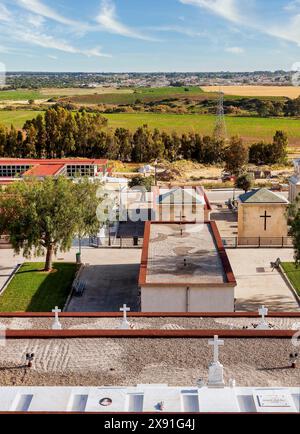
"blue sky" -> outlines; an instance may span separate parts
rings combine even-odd
[[[290,69],[293,64],[300,61],[300,0],[85,0],[0,0],[0,62],[4,63],[7,70],[116,72],[135,71],[139,72],[154,71],[240,71]]]

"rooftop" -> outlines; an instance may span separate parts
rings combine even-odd
[[[202,313],[203,316],[167,316],[153,316],[145,315],[137,316],[129,314],[128,319],[133,330],[212,330],[216,329],[233,330],[240,330],[244,327],[252,328],[260,322],[260,318],[258,316],[241,316],[236,316],[206,316]],[[64,330],[115,330],[120,326],[121,318],[115,314],[115,316],[97,317],[96,315],[92,317],[86,317],[64,316],[60,313],[60,321]],[[0,317],[0,331],[3,326],[10,330],[50,330],[53,322],[53,314],[46,317],[35,317],[31,316],[21,317]],[[271,312],[267,319],[273,330],[300,330],[300,316],[279,316],[273,317]]]
[[[6,412],[87,412],[98,413],[121,412],[139,412],[198,413],[220,412],[233,413],[268,413],[272,412],[295,413],[299,412],[299,388],[239,388],[241,387],[215,389],[192,387],[169,387],[164,384],[139,384],[135,387],[124,388],[98,387],[10,387],[0,388],[0,410]],[[128,429],[129,423],[133,432],[135,422],[122,421],[118,427]],[[157,408],[162,401],[164,408]]]
[[[53,176],[57,174],[64,166],[64,164],[39,164],[31,167],[28,171],[24,173],[24,175],[29,176]]]
[[[268,203],[273,204],[285,204],[289,203],[288,200],[280,195],[265,188],[262,188],[257,190],[253,190],[245,194],[240,195],[239,198],[242,203],[257,204],[264,204]]]
[[[205,205],[205,200],[201,190],[191,187],[187,187],[183,188],[179,187],[174,187],[170,189],[164,188],[159,189],[159,195],[157,199],[158,203],[163,205],[164,204],[173,204],[178,205],[188,204]]]
[[[8,338],[0,353],[0,386],[117,386],[133,386],[137,384],[156,383],[168,384],[172,386],[194,386],[200,377],[206,382],[208,377],[208,365],[213,360],[212,350],[207,338],[119,338],[74,338],[61,339],[57,338],[39,339],[12,339]],[[224,366],[225,384],[235,378],[237,386],[262,387],[299,387],[300,383],[299,369],[292,369],[289,364],[289,353],[296,351],[290,338],[228,338],[224,339],[224,345],[220,350],[220,361]],[[32,368],[24,370],[25,356],[27,352],[35,354]]]
[[[146,223],[144,241],[140,278],[140,286],[151,285],[167,284],[178,285],[199,285],[228,284],[235,285],[236,283],[229,261],[218,232],[215,222],[201,224],[159,223],[151,222],[153,223]]]

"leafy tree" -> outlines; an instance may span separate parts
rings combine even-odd
[[[296,265],[299,266],[300,264],[300,197],[298,196],[295,201],[291,204],[289,206],[287,213],[287,217],[288,223],[290,227],[290,233],[293,239],[294,251],[294,256]]]
[[[86,178],[81,178],[76,180],[74,187],[74,194],[76,203],[77,211],[79,217],[77,223],[77,227],[76,231],[79,239],[80,240],[85,237],[90,236],[96,236],[99,231],[99,227],[101,224],[98,219],[97,214],[97,207],[100,203],[99,196],[100,190],[102,190],[102,185],[98,182],[91,182]]]
[[[246,194],[251,188],[253,183],[252,180],[251,176],[249,174],[245,173],[246,174],[242,174],[236,179],[235,183],[235,187],[238,189],[242,189]]]
[[[286,133],[282,131],[276,131],[276,134],[274,135],[271,156],[271,162],[276,163],[285,163],[287,159],[288,138]]]
[[[144,177],[139,175],[139,176],[132,178],[133,179],[129,182],[129,186],[130,188],[139,187],[143,187],[147,190],[145,191],[151,191],[151,189],[154,184],[154,180],[152,176],[148,177]]]
[[[226,167],[226,170],[235,175],[239,175],[249,160],[249,152],[248,148],[243,143],[242,139],[237,136],[231,138],[229,145],[225,148],[224,155],[224,159]]]
[[[0,124],[0,156],[3,156],[6,148],[7,138],[7,131],[5,127],[4,126]]]
[[[35,179],[28,179],[23,182],[17,182],[7,188],[0,196],[0,206],[1,210],[0,221],[0,233],[6,233],[10,236],[10,240],[14,249],[18,254],[22,249],[24,257],[29,257],[33,255],[43,255],[46,250],[45,271],[51,271],[53,256],[58,250],[67,251],[71,248],[72,241],[77,233],[86,233],[90,230],[94,231],[96,225],[95,220],[97,201],[95,193],[96,186],[90,186],[84,181],[77,184],[64,177],[54,178],[50,177],[41,182]],[[87,203],[87,209],[83,210],[84,203]]]

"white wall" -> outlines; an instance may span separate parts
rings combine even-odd
[[[191,287],[188,292],[186,287],[141,287],[141,306],[142,312],[234,312],[234,287],[229,287],[225,286],[221,287],[203,288]],[[187,310],[187,301],[188,300],[189,307]]]

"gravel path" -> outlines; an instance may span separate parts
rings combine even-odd
[[[101,338],[97,339],[8,340],[6,346],[0,350],[0,386],[12,385],[75,386],[133,386],[140,383],[166,383],[172,386],[191,386],[196,384],[197,379],[202,378],[206,381],[208,374],[208,365],[212,360],[212,350],[207,339],[112,339]],[[225,345],[220,350],[220,360],[224,367],[226,381],[235,377],[238,386],[268,387],[283,386],[300,387],[300,368],[292,369],[288,367],[289,353],[296,350],[289,339],[225,339]],[[24,369],[25,356],[26,352],[35,352],[35,360],[31,369]]]
[[[241,329],[245,326],[251,328],[253,324],[258,324],[259,318],[178,318],[180,317],[168,318],[158,317],[156,318],[128,318],[133,329],[163,329],[167,330],[194,329]],[[118,329],[122,318],[61,318],[60,320],[64,329]],[[50,329],[54,318],[0,318],[0,328],[17,329],[24,329],[28,330],[33,329]],[[300,330],[300,318],[269,318],[268,321],[275,329],[290,330],[288,329]]]

